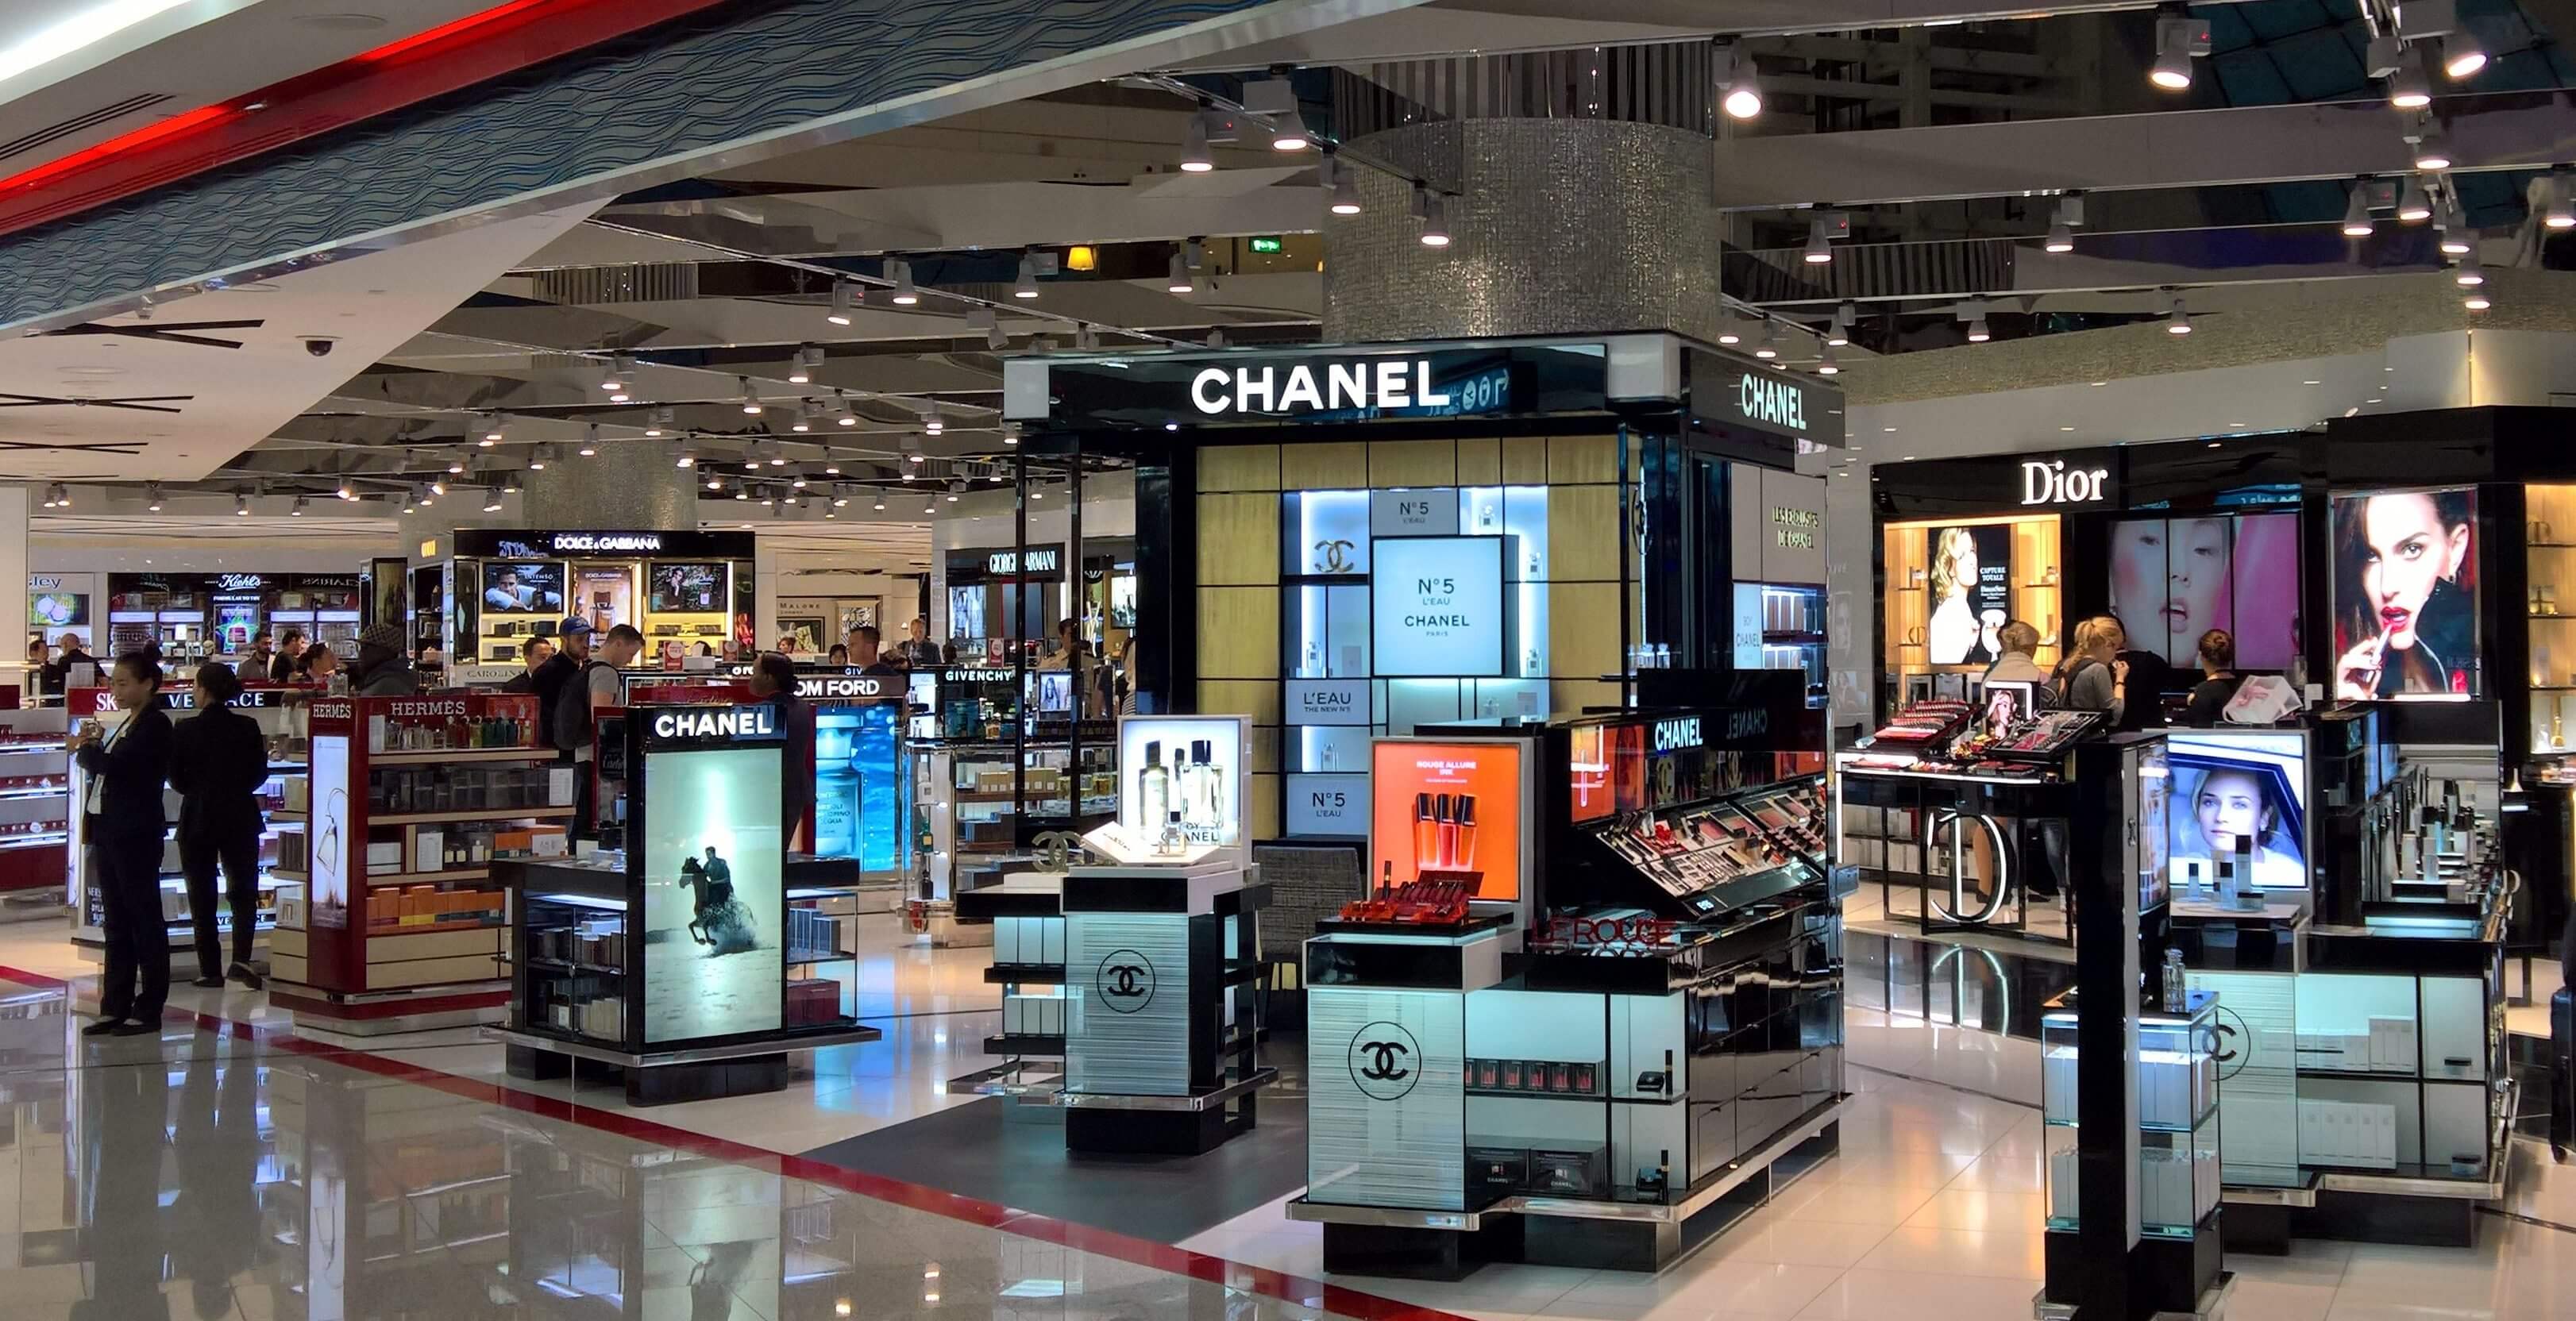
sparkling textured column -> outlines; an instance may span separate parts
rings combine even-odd
[[[1450,246],[1423,246],[1405,182],[1376,169],[1355,171],[1365,210],[1360,216],[1325,216],[1326,340],[1335,343],[1663,329],[1712,340],[1719,326],[1719,218],[1714,200],[1712,149],[1706,135],[1654,124],[1578,119],[1479,119],[1403,126],[1356,139],[1348,149],[1461,191],[1446,200]]]
[[[695,530],[698,524],[698,485],[694,470],[677,469],[665,444],[609,441],[594,458],[582,458],[569,453],[543,470],[519,473],[524,489],[515,523],[526,528],[545,530]]]

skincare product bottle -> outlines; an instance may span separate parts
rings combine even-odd
[[[1428,865],[1443,870],[1449,869],[1454,864],[1457,842],[1457,827],[1454,814],[1454,801],[1449,794],[1438,794],[1434,801],[1436,827],[1435,848]]]
[[[1422,871],[1436,867],[1438,852],[1438,832],[1433,795],[1426,792],[1416,794],[1413,840],[1414,861],[1413,870],[1416,874]]]
[[[1138,774],[1136,819],[1141,833],[1155,832],[1166,819],[1171,805],[1171,783],[1167,772],[1161,763],[1161,745],[1159,741],[1149,741],[1146,745],[1143,765]]]
[[[1472,870],[1476,837],[1476,801],[1473,795],[1462,795],[1457,799],[1455,830],[1456,845],[1452,865],[1460,870]]]

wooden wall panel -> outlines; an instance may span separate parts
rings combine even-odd
[[[1376,488],[1413,487],[1445,487],[1458,485],[1457,443],[1449,440],[1381,441],[1369,445],[1369,485]]]
[[[1610,435],[1594,436],[1556,436],[1548,439],[1548,482],[1552,485],[1580,483],[1614,483],[1618,480],[1617,437]]]
[[[1255,772],[1250,779],[1250,817],[1249,826],[1253,840],[1275,840],[1282,834],[1283,801],[1283,777],[1275,773]]]
[[[1340,489],[1366,487],[1368,446],[1365,442],[1328,442],[1282,446],[1281,481],[1283,490]]]
[[[1615,581],[1619,575],[1619,488],[1611,485],[1553,486],[1548,489],[1547,579],[1551,581]]]
[[[1545,485],[1548,479],[1548,440],[1544,437],[1511,437],[1501,440],[1502,482],[1511,485]]]
[[[1199,495],[1198,582],[1203,586],[1275,585],[1280,577],[1279,497],[1269,493],[1219,493]]]
[[[1277,725],[1282,721],[1283,690],[1275,680],[1251,679],[1205,679],[1198,683],[1198,713],[1215,715],[1249,715],[1256,726]]]
[[[1557,679],[1550,682],[1552,716],[1578,716],[1588,708],[1617,707],[1621,701],[1621,690],[1618,683],[1600,680]]]
[[[1201,678],[1252,679],[1278,679],[1281,673],[1279,650],[1280,589],[1275,586],[1201,587],[1198,600]]]
[[[1551,582],[1548,586],[1549,668],[1552,675],[1562,679],[1590,680],[1619,672],[1621,667],[1619,602],[1620,593],[1616,583],[1581,583]]]
[[[1457,479],[1461,486],[1489,486],[1502,484],[1502,442],[1497,439],[1470,439],[1457,441]]]
[[[1256,491],[1278,491],[1280,479],[1281,445],[1270,444],[1218,446],[1201,449],[1198,456],[1198,481],[1201,492]]]

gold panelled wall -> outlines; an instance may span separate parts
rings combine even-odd
[[[1224,445],[1198,451],[1198,709],[1206,713],[1249,713],[1255,724],[1250,813],[1255,839],[1281,834],[1283,778],[1294,762],[1283,754],[1282,678],[1281,499],[1288,492],[1413,487],[1546,486],[1546,556],[1537,581],[1547,608],[1547,698],[1555,714],[1617,703],[1620,686],[1603,678],[1620,668],[1619,520],[1621,505],[1617,435],[1604,433],[1570,436]]]

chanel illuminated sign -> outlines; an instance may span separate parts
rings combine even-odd
[[[2021,504],[2025,506],[2100,502],[2106,497],[2108,470],[2103,468],[2069,470],[2063,460],[2047,461],[2023,461],[2022,466],[2022,493]]]
[[[1736,405],[1746,418],[1800,431],[1808,429],[1804,413],[1804,392],[1792,383],[1747,373],[1739,379]]]
[[[1699,747],[1703,745],[1701,721],[1696,717],[1661,720],[1655,723],[1653,732],[1655,749],[1658,753]]]
[[[766,705],[669,711],[658,712],[653,718],[652,729],[656,738],[735,738],[775,734],[776,729],[774,708]]]
[[[1192,403],[1201,414],[1218,417],[1229,412],[1283,413],[1368,408],[1436,408],[1451,405],[1451,395],[1433,390],[1429,359],[1392,359],[1330,363],[1319,369],[1304,364],[1282,370],[1274,366],[1208,367],[1194,375],[1190,390]]]

